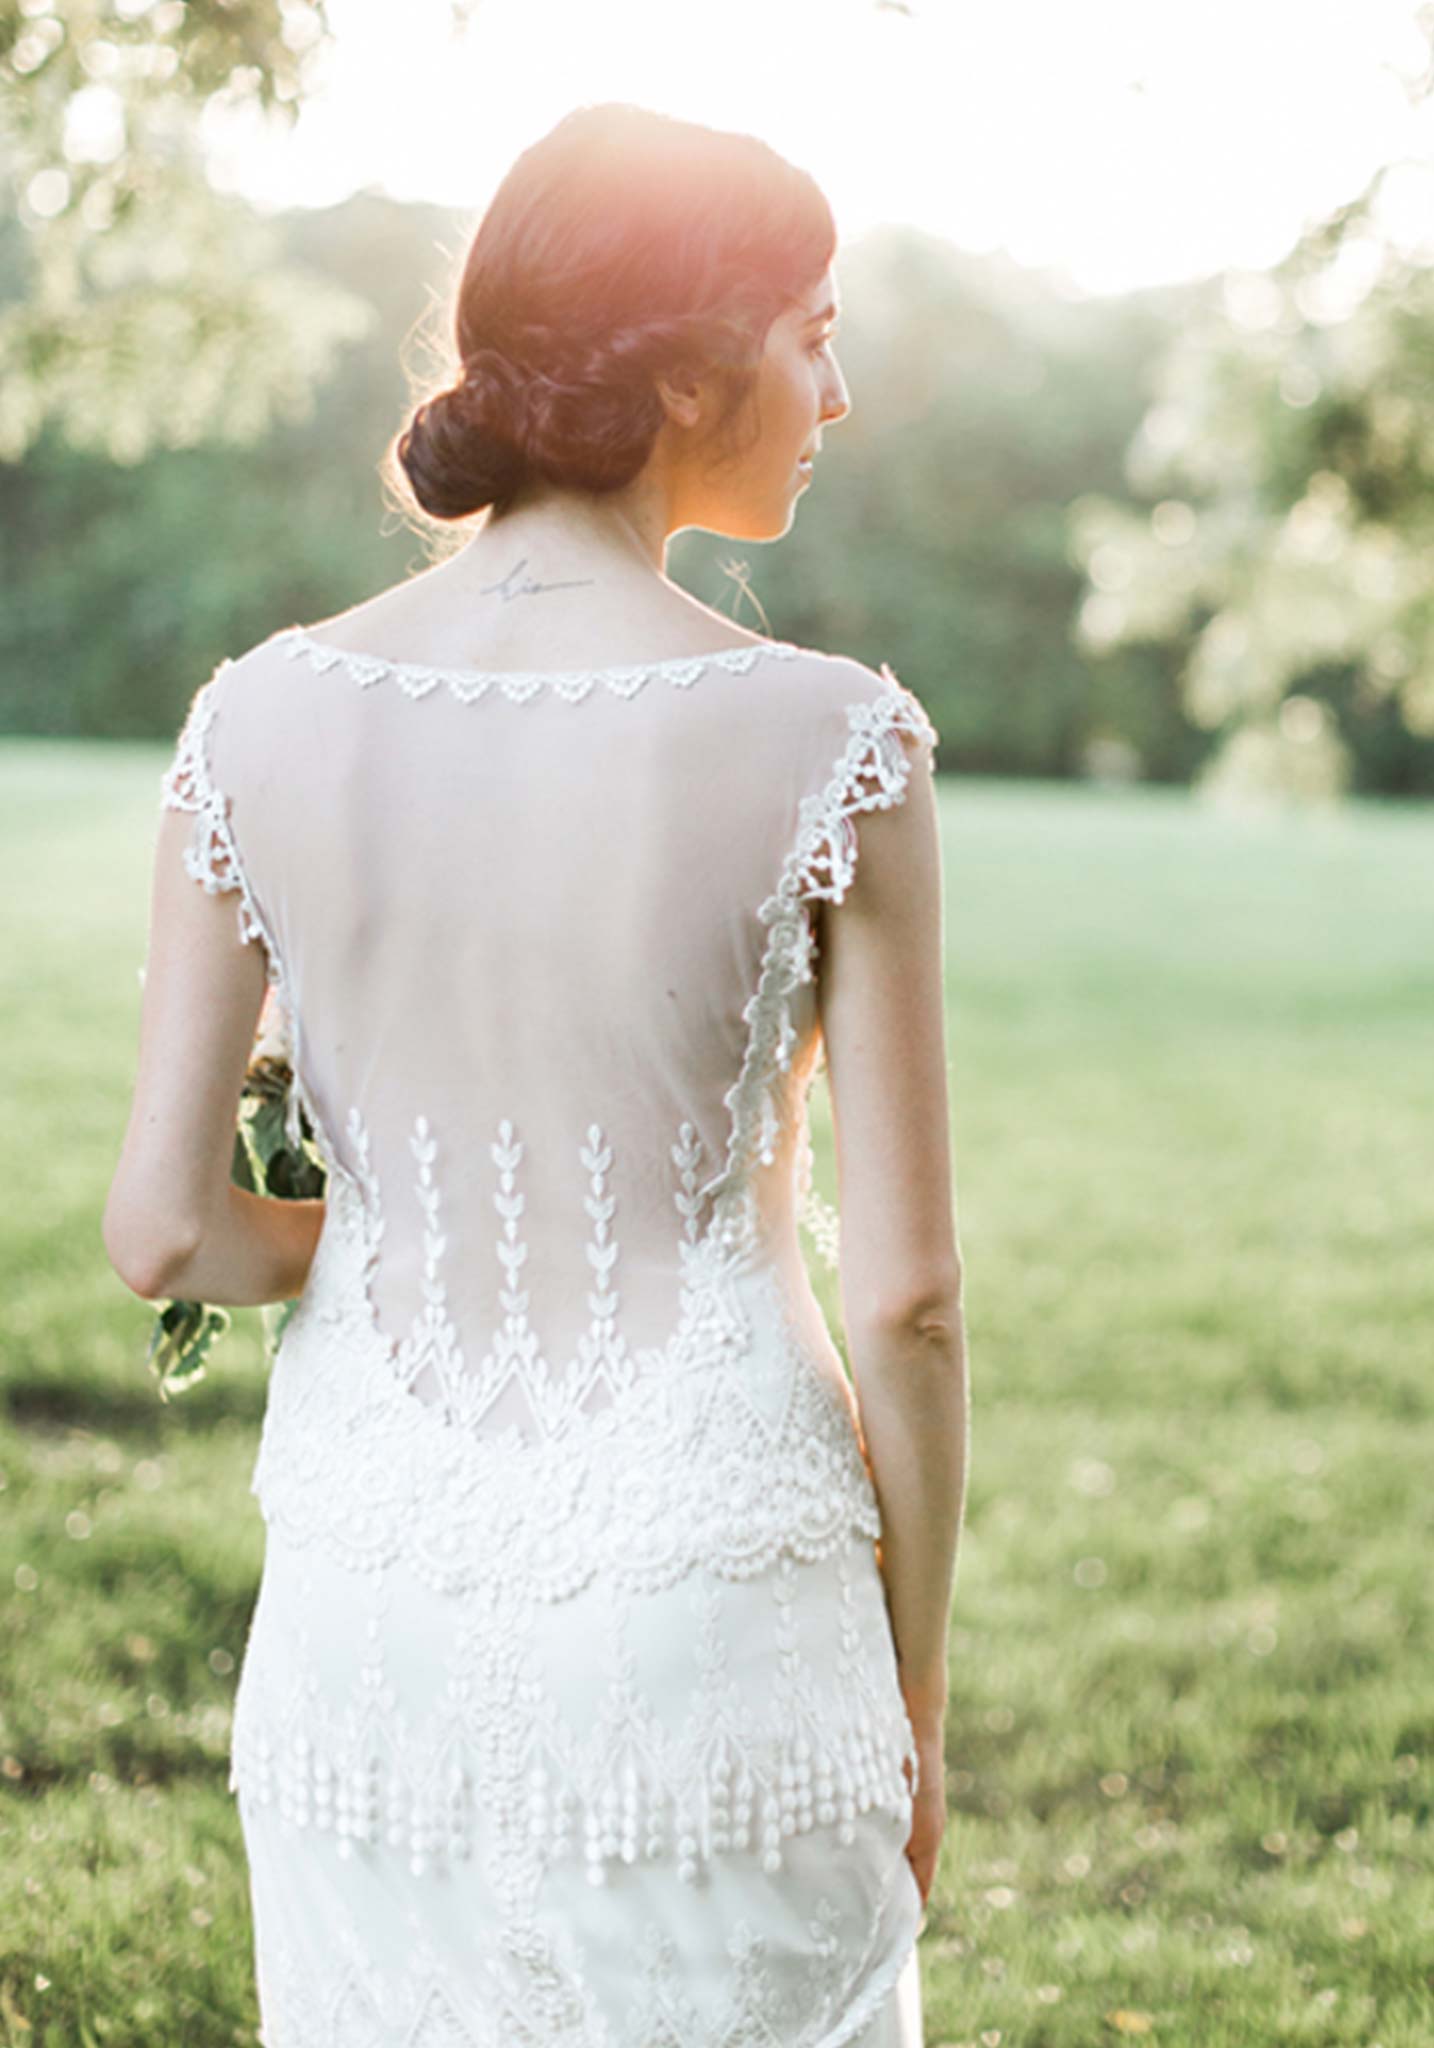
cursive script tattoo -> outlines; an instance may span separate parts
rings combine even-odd
[[[564,588],[577,587],[594,582],[593,578],[573,579],[563,582],[551,582],[545,583],[529,579],[517,581],[527,562],[526,556],[520,560],[508,574],[497,583],[479,587],[482,593],[497,592],[505,603],[513,598],[525,595],[541,594]]]

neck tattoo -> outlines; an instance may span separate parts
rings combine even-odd
[[[522,576],[528,558],[524,557],[497,583],[479,587],[481,594],[495,592],[506,602],[513,598],[544,593],[565,588],[579,587],[594,582],[593,578],[574,579],[544,583]]]

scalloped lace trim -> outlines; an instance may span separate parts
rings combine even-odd
[[[793,643],[774,640],[696,655],[578,670],[481,670],[402,662],[341,649],[320,641],[299,625],[274,636],[290,658],[306,658],[319,673],[340,668],[363,687],[391,679],[407,697],[417,700],[442,687],[460,702],[475,702],[495,691],[513,702],[528,702],[546,691],[568,702],[579,702],[600,686],[619,698],[633,699],[649,681],[662,681],[687,688],[710,666],[738,674],[747,674],[764,655],[787,661],[809,651]]]

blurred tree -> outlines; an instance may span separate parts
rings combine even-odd
[[[1134,293],[1117,299],[1075,298],[1002,254],[970,256],[939,237],[895,224],[870,231],[838,254],[843,316],[837,344],[853,408],[827,435],[816,478],[771,568],[781,593],[780,632],[815,645],[836,645],[874,664],[886,658],[927,700],[942,735],[942,762],[967,772],[1065,777],[1087,772],[1093,746],[1119,737],[1136,771],[1151,779],[1185,781],[1209,744],[1179,707],[1176,667],[1159,649],[1135,648],[1096,664],[1072,642],[1071,623],[1084,588],[1081,569],[1070,553],[1065,508],[1084,491],[1120,488],[1122,453],[1147,404],[1150,370],[1205,288]],[[682,537],[672,562],[715,583],[733,544],[694,534]]]
[[[16,461],[50,421],[68,442],[129,464],[154,448],[252,440],[274,420],[299,417],[339,345],[367,331],[371,316],[363,301],[314,273],[277,259],[275,238],[250,207],[211,188],[204,171],[200,132],[206,109],[247,104],[292,119],[314,59],[328,35],[324,0],[228,0],[220,7],[156,0],[0,0],[0,162],[13,193],[24,255],[11,269],[12,293],[0,310],[0,459]]]
[[[326,0],[0,0],[0,163],[30,255],[17,296],[0,307],[0,460],[18,461],[50,420],[69,443],[129,464],[153,449],[253,440],[272,421],[304,416],[313,388],[343,344],[369,331],[371,309],[315,274],[277,260],[275,240],[251,208],[213,189],[205,174],[201,132],[212,111],[250,108],[293,121],[332,38]],[[482,0],[448,0],[454,38],[467,32]]]
[[[158,447],[136,464],[117,464],[46,430],[20,463],[0,466],[0,578],[8,597],[0,612],[0,730],[58,735],[171,736],[190,694],[223,654],[236,655],[283,624],[315,620],[422,566],[424,547],[385,511],[376,464],[407,403],[404,340],[427,293],[439,297],[470,226],[445,209],[408,205],[366,192],[330,209],[287,209],[271,223],[282,264],[305,268],[372,308],[375,339],[345,350],[316,388],[304,418],[276,423],[247,446]],[[6,239],[0,235],[0,298],[6,290]]]
[[[1125,301],[1070,302],[1045,280],[1001,259],[969,258],[936,239],[888,228],[843,253],[842,354],[854,410],[829,436],[814,489],[803,494],[792,530],[771,553],[702,532],[677,536],[668,565],[677,580],[747,624],[893,666],[932,706],[946,767],[1014,775],[1075,775],[1122,750],[1148,778],[1183,782],[1209,743],[1180,710],[1176,664],[1163,650],[1137,647],[1093,663],[1072,645],[1069,627],[1083,579],[1068,550],[1063,507],[1084,488],[1120,486],[1122,452],[1145,405],[1151,367],[1191,303],[1185,291]],[[169,737],[191,691],[222,654],[238,654],[282,624],[315,621],[424,566],[427,545],[385,505],[378,465],[414,393],[439,366],[454,284],[474,223],[468,215],[362,193],[330,209],[289,209],[272,222],[282,262],[310,269],[373,307],[375,329],[324,377],[308,418],[275,426],[247,448],[156,448],[145,461],[122,467],[46,433],[20,464],[0,468],[0,577],[11,596],[0,612],[0,731]],[[10,244],[0,230],[0,300]]]
[[[1307,229],[1285,260],[1268,273],[1234,272],[1173,339],[1125,462],[1128,498],[1090,492],[1071,507],[1072,542],[1088,579],[1078,618],[1078,640],[1091,655],[1153,643],[1180,650],[1183,696],[1192,720],[1220,741],[1211,771],[1222,781],[1246,778],[1295,790],[1363,789],[1434,794],[1434,164],[1416,161],[1388,165],[1355,201]],[[1434,64],[1405,84],[1415,102],[1434,93]],[[1424,7],[1421,21],[1434,44],[1434,8]]]

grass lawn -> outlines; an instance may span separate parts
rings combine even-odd
[[[928,2048],[1085,2048],[1138,2035],[1169,2048],[1427,2048],[1434,2039],[1434,1883],[1430,1856],[1434,1697],[1429,1558],[1434,1530],[1434,811],[1362,802],[1333,817],[1230,818],[1172,792],[943,781],[954,1126],[974,1398],[972,1479],[951,1646],[950,1827],[922,1946]],[[225,1774],[230,1706],[262,1557],[262,1529],[248,1483],[265,1393],[258,1311],[241,1309],[203,1384],[162,1408],[142,1360],[150,1316],[107,1267],[98,1222],[128,1108],[162,747],[0,742],[0,998],[6,1023],[3,1380],[0,1462],[0,2048],[209,2048],[256,2039],[246,1868]]]

